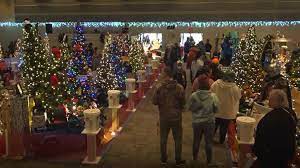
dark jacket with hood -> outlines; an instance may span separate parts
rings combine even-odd
[[[158,88],[153,97],[153,103],[154,105],[158,105],[160,118],[161,121],[181,121],[182,117],[182,112],[184,108],[185,102],[185,93],[183,87],[174,80],[168,80],[164,82],[163,82],[161,86]]]

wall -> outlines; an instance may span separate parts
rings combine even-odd
[[[184,28],[176,28],[173,30],[168,30],[165,28],[130,28],[130,35],[136,35],[140,33],[161,32],[163,35],[163,47],[168,43],[172,43],[180,40],[180,33],[195,32],[199,32],[203,33],[205,39],[209,38],[214,47],[215,39],[217,34],[222,34],[229,31],[238,31],[240,35],[247,32],[247,27],[238,28],[228,27],[219,28],[215,27],[207,28]],[[291,26],[289,27],[256,27],[257,37],[261,39],[264,35],[271,34],[275,34],[279,31],[292,41],[288,44],[290,48],[294,48],[299,40],[300,42],[300,26]],[[4,47],[7,47],[10,41],[15,40],[22,37],[22,27],[12,27],[8,28],[0,27],[0,41]],[[64,32],[68,34],[70,40],[72,36],[73,30],[72,28],[54,28],[54,33],[49,35],[50,40],[52,45],[58,45],[58,35],[60,32]],[[87,35],[86,33],[87,42],[92,42],[96,46],[100,46],[99,37],[99,33],[94,33],[94,28],[86,28]],[[99,31],[105,32],[107,31],[114,32],[118,32],[121,30],[118,28],[114,28],[100,29],[99,27]],[[41,34],[45,34],[45,28],[41,26],[40,30]]]
[[[15,5],[14,0],[0,0],[0,21],[14,21],[15,19]]]
[[[296,20],[300,19],[300,1],[292,0],[287,1],[281,0],[100,0],[20,0],[16,0],[16,20],[21,21],[26,17],[30,17],[32,20],[39,21],[124,21],[198,21],[243,20]]]

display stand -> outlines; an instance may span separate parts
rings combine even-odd
[[[159,68],[158,70],[159,64],[158,60],[152,60],[151,65],[152,63],[152,68],[154,72],[154,78],[156,82],[158,80],[159,72]]]
[[[133,91],[128,92],[129,96],[128,103],[128,109],[127,107],[126,111],[135,112],[136,111],[134,98],[136,93],[138,92],[135,90]]]
[[[136,110],[134,106],[135,106],[134,97],[135,93],[137,93],[136,89],[135,91],[136,83],[135,84],[136,80],[132,78],[128,78],[127,80],[126,78],[126,90],[129,95],[128,103],[128,107],[127,107],[126,111],[135,112]]]
[[[139,86],[137,87],[139,87],[138,90],[139,94],[139,98],[144,98],[146,97],[144,91],[144,86],[146,82],[146,76],[145,78],[146,71],[144,70],[139,70],[138,73],[138,81],[137,81]]]
[[[87,137],[87,155],[83,161],[82,160],[82,164],[98,164],[101,159],[101,157],[97,156],[96,152],[97,148],[96,137],[99,132],[100,132],[101,128],[99,128],[99,120],[100,110],[98,109],[89,109],[84,111],[85,123],[85,128],[82,132],[83,135],[84,133]]]
[[[82,162],[82,164],[98,164],[100,162],[101,158],[101,157],[96,155],[96,148],[97,150],[96,141],[96,137],[99,132],[100,132],[101,128],[97,129],[99,130],[92,132],[88,132],[85,128],[82,133],[82,134],[86,134],[87,138],[87,155]]]
[[[108,91],[109,99],[109,109],[111,110],[112,114],[112,126],[110,131],[111,131],[112,136],[116,136],[116,132],[120,132],[122,130],[121,126],[119,129],[119,111],[122,106],[122,105],[119,104],[119,100],[120,92],[119,90],[110,90]]]
[[[139,98],[146,98],[145,94],[144,91],[145,93],[144,88],[144,84],[146,83],[145,79],[144,81],[138,81],[138,85],[139,85],[138,91],[139,95],[138,94]]]
[[[238,143],[239,148],[238,157],[238,163],[239,167],[243,167],[247,163],[249,159],[248,155],[252,154],[251,153],[251,148],[254,143],[254,131],[256,123],[256,121],[254,118],[242,116],[243,117],[237,117],[237,134],[236,138]]]
[[[122,106],[123,105],[120,105],[116,107],[109,107],[110,110],[111,108],[112,114],[112,126],[111,128],[112,136],[116,136],[116,133],[121,131],[122,129],[123,128],[119,127],[119,111]]]
[[[239,158],[238,163],[238,167],[245,167],[245,165],[247,165],[250,159],[253,160],[255,159],[251,157],[252,149],[253,143],[254,145],[254,140],[251,142],[245,142],[239,141],[237,138],[239,148],[238,157]]]
[[[151,90],[152,86],[151,82],[152,80],[153,74],[152,69],[152,65],[151,64],[147,64],[146,67],[146,72],[147,84],[147,88],[148,86]]]

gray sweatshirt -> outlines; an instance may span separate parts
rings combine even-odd
[[[218,99],[216,95],[208,90],[198,90],[191,95],[189,99],[188,106],[189,109],[192,113],[192,117],[193,123],[208,122],[214,122],[215,118],[214,116],[218,109]]]

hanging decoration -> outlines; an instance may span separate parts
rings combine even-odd
[[[190,22],[82,22],[82,26],[87,27],[99,28],[100,27],[126,27],[124,26],[131,27],[144,27],[157,28],[170,26],[181,27],[197,27],[201,28],[214,27],[248,27],[252,25],[257,26],[274,26],[278,27],[289,26],[295,26],[300,25],[300,21],[294,20],[296,21],[225,21],[213,22],[215,21],[209,22],[202,22],[198,21]],[[43,22],[45,23],[40,23],[41,26],[45,26],[47,24],[52,24],[53,28],[64,27],[73,27],[78,23],[76,22]],[[24,23],[10,22],[0,22],[0,27],[22,27]]]

